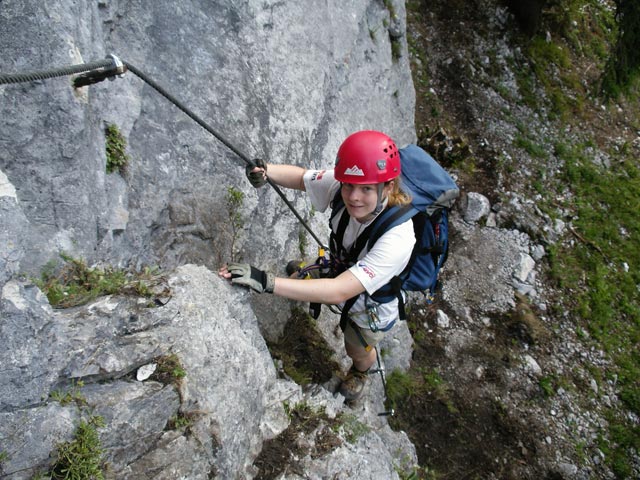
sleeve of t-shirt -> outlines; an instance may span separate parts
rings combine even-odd
[[[332,170],[307,170],[303,177],[305,189],[313,206],[320,212],[324,212],[328,208],[330,203],[339,187],[340,183],[334,179],[334,171]]]
[[[390,281],[392,277],[401,273],[409,261],[415,241],[415,235],[413,229],[413,222],[409,220],[384,233],[376,242],[371,250],[361,259],[349,269],[363,285],[368,294],[372,294]]]

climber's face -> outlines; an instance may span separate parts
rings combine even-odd
[[[361,222],[365,222],[370,219],[370,215],[376,208],[378,201],[378,184],[358,184],[342,183],[341,194],[347,210],[350,216]],[[390,184],[384,185],[382,198],[386,198],[391,188]]]

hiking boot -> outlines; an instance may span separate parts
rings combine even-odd
[[[368,371],[364,372],[359,372],[353,365],[340,386],[339,391],[344,397],[346,401],[351,402],[359,399],[363,393],[368,379]]]

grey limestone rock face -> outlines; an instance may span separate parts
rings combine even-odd
[[[212,471],[220,478],[249,478],[253,460],[259,452],[263,440],[277,436],[288,424],[283,405],[302,402],[336,414],[343,404],[323,388],[303,395],[297,385],[277,380],[275,368],[244,292],[235,289],[203,267],[183,266],[169,280],[173,297],[164,307],[152,308],[126,297],[107,297],[67,312],[52,311],[37,288],[8,282],[3,290],[3,313],[34,326],[37,318],[46,328],[4,328],[1,335],[10,347],[2,352],[2,364],[14,366],[2,374],[2,425],[0,435],[3,445],[12,445],[10,455],[3,464],[3,472],[11,479],[29,478],[47,468],[57,443],[72,439],[78,420],[94,414],[103,418],[106,427],[99,429],[101,445],[114,478],[207,478]],[[370,437],[367,444],[332,453],[346,463],[365,462],[367,472],[389,471],[391,449],[381,457],[372,450],[382,432]],[[162,384],[153,376],[144,381],[135,380],[138,367],[175,354],[187,375],[178,383]],[[412,445],[380,423],[389,441],[411,458]],[[381,405],[376,402],[366,407],[362,417],[375,421]],[[192,419],[188,430],[170,426],[173,420],[181,415]],[[309,471],[326,469],[322,460],[317,459]],[[60,398],[69,394],[80,402],[63,402]],[[377,459],[372,463],[361,459],[364,453]],[[21,309],[22,318],[8,309]],[[336,460],[325,459],[333,466]]]
[[[0,218],[1,222],[0,237],[0,287],[15,274],[19,273],[19,268],[20,262],[24,255],[24,247],[22,242],[23,238],[28,237],[30,224],[24,215],[17,201],[17,197],[15,188],[9,181],[0,168]]]
[[[455,240],[459,245],[445,267],[447,279],[443,295],[461,318],[466,317],[465,309],[472,304],[478,314],[486,314],[490,312],[508,312],[515,304],[513,285],[514,276],[523,269],[521,265],[522,258],[529,258],[531,243],[529,236],[525,233],[513,230],[490,228],[474,228],[463,222],[454,218],[456,229]]]
[[[298,223],[272,189],[253,190],[244,179],[244,163],[224,145],[130,71],[121,78],[74,90],[69,76],[0,86],[0,339],[0,443],[3,455],[0,468],[3,479],[27,479],[48,469],[58,443],[72,440],[79,421],[98,414],[106,424],[98,429],[110,478],[129,479],[240,479],[255,476],[253,462],[267,439],[276,437],[289,425],[284,403],[307,402],[336,415],[343,402],[323,388],[305,393],[295,384],[278,378],[263,336],[277,336],[284,326],[286,301],[266,298],[257,303],[250,293],[231,287],[213,273],[220,264],[233,258],[276,270],[282,261],[304,253]],[[113,53],[152,78],[248,157],[321,168],[332,166],[339,143],[353,131],[370,128],[386,131],[401,145],[416,140],[413,124],[414,94],[408,62],[403,1],[385,5],[376,1],[329,4],[314,2],[215,1],[157,2],[48,2],[4,0],[0,3],[0,72],[20,73],[92,62]],[[122,267],[158,264],[166,272],[173,296],[164,307],[150,308],[145,298],[106,296],[84,306],[55,310],[32,281],[63,253],[86,261]],[[329,456],[308,461],[310,476],[354,467],[367,478],[398,478],[393,466],[396,452],[415,460],[412,444],[382,423],[355,446],[346,445]],[[121,173],[106,173],[106,125],[115,125],[127,143],[128,165]],[[178,383],[164,382],[154,375],[140,382],[135,376],[139,368],[175,354],[187,375]],[[313,211],[303,194],[287,192],[289,199],[322,237],[328,233],[325,215]],[[376,422],[381,400],[373,397],[364,417]],[[231,191],[243,199],[232,211],[227,199]],[[188,428],[174,426],[181,414],[191,419]]]
[[[2,469],[11,478],[28,478],[47,462],[56,442],[39,441],[40,449],[24,450],[16,437],[37,438],[45,434],[45,429],[65,433],[58,441],[71,437],[74,428],[73,419],[90,413],[103,417],[106,425],[100,437],[112,471],[139,471],[156,454],[156,443],[178,442],[182,451],[191,450],[200,461],[197,467],[190,463],[180,466],[208,473],[213,467],[226,478],[250,464],[252,453],[259,445],[261,417],[268,411],[282,409],[282,403],[266,404],[270,389],[275,386],[275,369],[249,306],[242,298],[243,293],[236,291],[203,267],[180,267],[170,280],[173,296],[166,306],[158,308],[137,307],[126,297],[106,297],[85,307],[78,307],[66,313],[53,312],[37,289],[9,282],[2,291],[3,319],[14,319],[15,323],[3,323],[2,337],[8,347],[2,351],[2,410],[5,421],[0,431],[3,444],[14,446]],[[168,355],[176,355],[186,375],[180,386],[160,384],[154,377],[141,383],[132,375],[138,367]],[[167,431],[169,420],[180,413],[194,413],[194,424],[186,438],[178,440],[185,432]],[[81,405],[58,401],[63,392],[72,392],[74,397],[82,398]],[[64,415],[53,415],[41,424],[33,420],[57,408],[64,411]],[[25,464],[31,467],[26,473],[19,473]]]
[[[391,39],[384,25],[389,25],[390,11],[377,2],[358,2],[338,7],[311,3],[211,2],[193,0],[176,5],[110,1],[85,4],[4,1],[0,9],[3,32],[0,39],[4,54],[0,64],[1,71],[39,70],[98,60],[112,52],[144,72],[249,157],[259,156],[271,162],[331,167],[338,145],[347,134],[364,127],[386,130],[401,144],[414,140],[413,119],[414,98],[404,36],[394,39],[406,54],[392,56]],[[243,235],[239,240],[240,254],[253,261],[257,256],[248,239],[261,238],[261,250],[271,250],[274,258],[298,244],[297,224],[270,189],[254,192],[243,179],[243,162],[225,146],[131,72],[121,78],[74,90],[68,77],[0,87],[3,130],[0,166],[16,190],[24,213],[34,226],[33,240],[23,239],[27,255],[22,267],[33,272],[63,249],[74,255],[120,263],[162,263],[172,267],[189,261],[210,265],[228,256],[230,239],[224,235],[225,193],[230,186],[247,195],[241,211],[246,219]],[[105,173],[105,125],[114,123],[127,141],[130,160],[123,176]],[[394,26],[404,27],[404,5],[394,5]],[[292,199],[297,207],[308,213],[309,207],[299,194]]]

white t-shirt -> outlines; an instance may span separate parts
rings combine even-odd
[[[409,261],[415,241],[415,237],[412,220],[408,220],[384,233],[376,242],[370,252],[365,247],[359,256],[359,261],[348,269],[362,284],[369,296],[386,284],[395,276],[401,273]],[[303,178],[306,190],[313,205],[318,211],[323,212],[329,207],[331,202],[340,186],[339,182],[334,179],[334,170],[307,170]],[[383,330],[398,318],[398,303],[397,299],[381,304],[369,299],[367,303],[376,305],[378,317],[377,328]],[[343,237],[343,246],[347,249],[351,247],[359,235],[373,220],[363,224],[351,217]],[[370,328],[365,302],[365,295],[361,294],[350,311],[350,317],[358,325],[365,328]],[[334,217],[332,227],[334,232],[341,217],[341,212]]]

